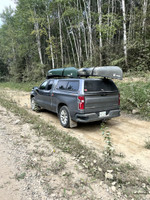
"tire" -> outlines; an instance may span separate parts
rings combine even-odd
[[[67,106],[62,106],[60,109],[59,114],[59,118],[60,122],[63,127],[68,128],[70,127],[70,114],[69,110]]]
[[[35,101],[35,97],[32,97],[31,100],[31,108],[32,110],[37,112],[40,111],[40,107],[38,105]]]

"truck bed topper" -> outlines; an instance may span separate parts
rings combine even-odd
[[[69,77],[74,78],[83,77],[96,76],[108,78],[114,79],[118,79],[122,80],[123,76],[123,73],[121,68],[117,66],[101,66],[103,67],[98,67],[84,68],[78,69],[74,67],[62,68],[49,70],[47,74],[47,78],[62,77]]]

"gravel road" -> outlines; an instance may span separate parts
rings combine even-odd
[[[30,124],[25,123],[11,112],[9,112],[4,108],[0,106],[0,199],[3,200],[82,200],[99,200],[104,199],[102,200],[126,199],[121,195],[121,191],[116,190],[114,186],[108,186],[99,180],[93,180],[85,171],[74,158],[69,155],[64,153],[50,145],[50,144],[46,137],[37,134]]]

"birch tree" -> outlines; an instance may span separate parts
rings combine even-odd
[[[143,18],[142,29],[142,33],[144,33],[145,29],[146,13],[147,13],[148,0],[144,0],[143,9]]]
[[[102,25],[102,6],[101,8],[102,4],[102,1],[101,0],[97,0],[98,13],[99,17],[99,25],[100,29]],[[100,56],[100,66],[102,66],[102,55],[101,51],[102,47],[102,37],[101,28],[99,31],[99,42]]]
[[[48,29],[49,43],[51,52],[52,66],[53,70],[55,68],[54,59],[53,47],[52,42],[51,33],[51,29],[50,22],[48,14],[47,16]]]
[[[38,50],[40,61],[41,64],[43,65],[42,53],[41,48],[40,34],[39,25],[38,21],[35,6],[34,9],[34,13],[33,18],[34,22],[34,26],[36,37],[37,44]],[[43,71],[42,73],[44,73]]]
[[[68,36],[71,47],[72,52],[73,56],[73,60],[75,65],[76,68],[77,66],[77,65],[75,57],[75,51],[74,50],[72,41],[70,35],[70,31],[68,29],[67,24],[65,20],[65,18],[63,18],[64,23],[66,27],[67,32],[67,36]]]
[[[122,0],[122,4],[123,18],[123,44],[124,52],[125,62],[126,68],[128,66],[127,57],[127,37],[126,22],[126,15],[125,4],[125,0]]]
[[[64,62],[63,51],[63,45],[62,32],[62,23],[60,15],[60,6],[58,3],[58,15],[59,29],[60,42],[61,54],[61,60],[62,68],[64,66]]]
[[[92,48],[92,35],[91,20],[91,0],[88,0],[87,2],[84,0],[83,0],[84,6],[84,10],[87,22],[88,29],[89,43],[89,51],[88,52],[91,63],[92,61],[92,53],[93,55]]]

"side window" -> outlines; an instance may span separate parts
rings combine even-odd
[[[69,81],[66,81],[60,80],[58,83],[56,88],[58,89],[65,90],[67,86],[68,82]]]
[[[53,81],[50,81],[48,84],[47,90],[51,90],[53,85]]]
[[[47,84],[49,80],[44,81],[40,86],[39,89],[44,90],[46,89]]]
[[[67,86],[67,90],[76,91],[79,89],[79,81],[69,81],[69,82]]]

